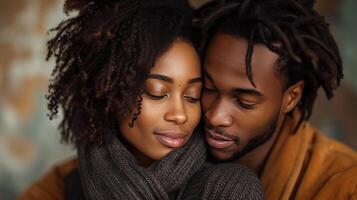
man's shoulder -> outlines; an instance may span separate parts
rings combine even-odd
[[[346,196],[357,195],[357,152],[346,145],[328,136],[320,130],[310,125],[307,128],[313,131],[313,138],[310,144],[310,153],[308,165],[306,168],[306,179],[307,183],[310,181],[315,184],[307,185],[310,188],[316,185],[321,189],[316,188],[317,190],[316,199],[327,199],[333,196],[337,198],[345,198]],[[318,181],[309,178],[307,177],[315,177]],[[344,188],[340,188],[343,184]]]
[[[320,130],[314,127],[305,121],[295,134],[288,132],[282,132],[275,145],[265,167],[261,177],[266,194],[267,199],[278,199],[282,196],[287,198],[302,199],[344,199],[356,194],[357,184],[357,153],[353,150],[340,142],[329,137]]]
[[[59,163],[53,167],[38,180],[31,184],[27,189],[17,200],[25,200],[56,199],[64,199],[64,178],[71,172],[78,167],[78,162],[76,158],[72,158]]]
[[[313,132],[313,138],[310,145],[311,149],[313,153],[320,154],[320,156],[324,155],[325,159],[332,160],[336,162],[338,161],[342,162],[347,165],[357,165],[357,152],[355,151],[351,148],[339,141],[330,137],[321,130],[315,127],[308,123],[307,124],[307,131],[309,131]]]

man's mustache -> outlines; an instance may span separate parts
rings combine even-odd
[[[221,128],[219,127],[215,127],[207,123],[206,122],[205,128],[209,130],[214,132],[215,133],[231,140],[235,140],[235,142],[238,146],[240,143],[240,138],[236,135],[228,133]]]

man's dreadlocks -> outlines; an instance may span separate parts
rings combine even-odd
[[[332,98],[335,90],[339,85],[343,74],[342,63],[338,48],[326,22],[324,18],[315,11],[313,7],[315,2],[311,0],[222,0],[220,1],[213,1],[207,4],[198,11],[199,15],[196,22],[201,28],[203,32],[202,49],[204,54],[208,44],[215,34],[220,33],[225,33],[246,39],[248,42],[246,57],[246,73],[251,83],[255,86],[252,72],[251,61],[254,44],[264,44],[272,51],[279,55],[277,71],[287,79],[285,89],[303,79],[305,83],[301,100],[298,107],[302,113],[299,124],[310,117],[317,94],[319,88],[322,87],[328,99]]]

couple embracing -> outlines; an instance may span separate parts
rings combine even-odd
[[[331,99],[343,76],[339,50],[324,18],[314,10],[314,0],[240,0],[212,1],[195,10],[185,0],[66,0],[65,12],[76,11],[77,15],[59,24],[54,30],[57,34],[48,43],[48,58],[55,57],[56,63],[47,98],[51,117],[63,111],[63,118],[59,127],[63,140],[77,148],[77,157],[57,166],[32,185],[20,196],[19,200],[34,199],[357,199],[357,153],[347,147],[327,137],[307,122],[312,112],[318,89],[323,89],[327,98]]]

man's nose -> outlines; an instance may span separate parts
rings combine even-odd
[[[177,98],[172,101],[171,100],[170,106],[164,117],[165,120],[168,121],[174,122],[176,124],[183,124],[187,121],[188,117],[186,111],[183,100],[181,98]]]
[[[210,107],[205,111],[205,118],[209,124],[215,127],[228,127],[232,125],[233,121],[233,119],[230,113],[231,108],[232,109],[228,102],[226,102],[222,99],[217,99],[216,101],[212,103]]]

